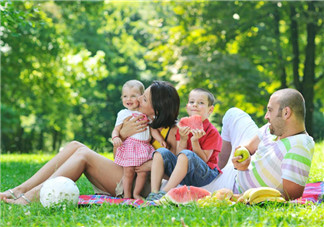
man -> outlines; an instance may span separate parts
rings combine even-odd
[[[305,118],[305,102],[303,96],[297,90],[288,88],[276,91],[270,98],[267,107],[267,112],[264,118],[269,122],[259,129],[248,115],[244,112],[236,108],[232,108],[227,111],[223,119],[222,137],[223,141],[219,165],[224,173],[217,178],[210,184],[204,187],[209,190],[216,190],[223,187],[232,189],[235,193],[242,193],[250,188],[262,187],[270,187],[278,189],[282,194],[286,200],[299,198],[303,193],[306,182],[308,178],[315,145],[313,139],[306,133],[304,120]],[[240,163],[238,161],[241,157],[233,157],[232,162],[227,163],[228,158],[240,145],[244,145],[249,151],[252,157]]]

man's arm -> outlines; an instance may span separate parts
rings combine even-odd
[[[291,181],[284,179],[283,180],[283,191],[284,191],[283,195],[286,200],[291,200],[296,199],[302,196],[302,195],[304,191],[304,186],[302,186]]]
[[[223,140],[222,142],[222,146],[221,151],[218,156],[218,165],[220,169],[223,169],[226,165],[229,159],[231,153],[232,147],[231,143],[228,141]]]
[[[257,135],[253,137],[250,141],[250,142],[245,145],[243,146],[248,149],[251,155],[253,155],[256,151],[260,142],[260,140],[258,136]]]
[[[246,160],[242,162],[237,162],[242,158],[238,156],[237,157],[233,157],[232,160],[235,169],[236,168],[238,170],[243,171],[247,170],[249,165],[251,161],[251,157],[247,158]],[[249,151],[252,156],[256,151],[260,142],[260,140],[258,136],[254,136],[251,141],[245,145],[243,146],[246,147]]]

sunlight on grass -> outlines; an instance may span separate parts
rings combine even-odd
[[[311,182],[324,181],[324,141],[315,144],[315,149],[313,158],[309,177],[308,182]]]
[[[1,162],[25,162],[30,163],[28,162],[39,163],[43,163],[48,161],[54,157],[56,155],[54,154],[1,154],[0,159]],[[111,153],[100,153],[100,155],[102,155],[109,159],[113,160],[113,154]]]
[[[194,205],[182,206],[167,206],[136,208],[130,206],[112,205],[104,204],[100,206],[79,207],[68,207],[61,209],[44,209],[40,203],[34,203],[29,206],[13,206],[0,201],[1,211],[0,226],[186,226],[201,226],[205,225],[210,226],[324,226],[324,203],[307,205],[293,204],[275,204],[271,203],[261,205],[249,206],[242,204],[236,204],[232,206],[223,205],[219,207],[200,208]],[[11,188],[23,182],[30,177],[49,160],[55,155],[44,154],[2,154],[0,158],[1,162],[1,191]],[[323,167],[324,157],[324,141],[316,144],[310,175],[309,182],[319,181],[324,179],[324,171]],[[81,194],[92,194],[93,190],[91,185],[84,175],[76,182]],[[104,152],[103,156],[112,159],[113,155]]]

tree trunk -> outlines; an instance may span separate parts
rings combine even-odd
[[[299,54],[298,35],[298,26],[296,18],[296,12],[294,4],[290,4],[290,13],[291,23],[290,27],[291,37],[291,42],[293,55],[292,59],[293,77],[294,85],[296,89],[303,93],[298,69],[299,69],[299,62],[300,62],[299,58]]]
[[[310,135],[314,134],[313,133],[313,117],[314,107],[313,100],[314,96],[315,74],[315,42],[316,32],[317,28],[315,23],[308,19],[307,28],[307,44],[305,52],[304,72],[303,83],[303,94],[305,99],[306,107],[306,122],[305,120],[307,130]],[[314,2],[308,2],[308,16],[312,16],[315,11]]]
[[[58,131],[57,130],[53,130],[53,137],[52,150],[55,151],[57,146],[58,136]]]
[[[44,131],[45,130],[41,129],[38,142],[37,150],[43,150],[44,146],[44,136],[43,133],[44,135]]]
[[[286,65],[284,61],[281,47],[280,43],[280,32],[279,28],[280,16],[277,5],[277,3],[275,3],[273,4],[274,8],[274,19],[275,27],[274,25],[275,30],[274,30],[276,41],[276,46],[278,57],[278,62],[279,60],[278,67],[278,74],[280,77],[281,84],[281,88],[287,88],[287,76],[285,66]]]

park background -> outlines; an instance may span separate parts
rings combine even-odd
[[[139,79],[147,86],[154,80],[166,80],[175,85],[181,98],[181,117],[186,115],[185,108],[188,92],[193,88],[202,87],[210,90],[216,97],[215,111],[210,120],[220,129],[222,116],[229,107],[236,106],[251,114],[259,126],[265,123],[264,116],[268,99],[271,93],[280,88],[289,87],[298,89],[305,97],[307,110],[306,121],[307,132],[314,137],[316,143],[324,139],[324,31],[323,27],[324,11],[324,2],[318,1],[279,2],[263,1],[91,1],[1,1],[0,49],[1,53],[1,153],[33,153],[42,152],[55,153],[67,142],[73,140],[81,141],[98,152],[112,152],[112,145],[109,141],[117,113],[123,107],[120,100],[122,83],[130,79]]]

